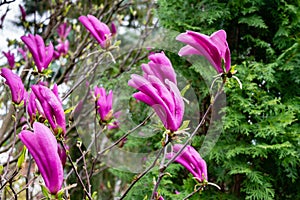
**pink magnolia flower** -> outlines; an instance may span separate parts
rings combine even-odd
[[[106,24],[99,21],[95,16],[91,15],[86,15],[88,16],[81,16],[80,15],[79,20],[92,35],[98,42],[103,49],[107,48],[110,44],[111,32],[109,28]]]
[[[203,160],[199,154],[193,147],[188,145],[185,148],[175,160],[175,162],[179,163],[180,164],[188,170],[197,180],[201,182],[205,179],[206,180],[208,180],[207,172],[207,168],[205,160]],[[171,159],[183,146],[182,144],[175,144],[173,147],[173,152],[169,153],[166,154],[167,159]]]
[[[39,35],[34,35],[30,34],[27,36],[23,36],[21,37],[22,41],[26,44],[33,57],[33,58],[38,70],[38,72],[42,72],[44,69],[48,68],[49,65],[52,60],[53,56],[54,50],[52,43],[50,42],[48,47],[46,47],[42,37]]]
[[[22,49],[24,48],[18,48],[18,52],[21,53],[22,56],[26,61],[27,57],[27,49],[26,48]]]
[[[24,86],[20,77],[7,68],[2,68],[1,71],[1,76],[5,78],[6,80],[6,82],[5,82],[9,87],[11,91],[12,96],[12,100],[15,104],[19,104],[24,100],[25,94],[25,90]]]
[[[67,154],[65,150],[64,149],[60,143],[58,146],[58,147],[57,151],[59,155],[62,165],[65,166],[65,165],[67,158]],[[69,150],[69,146],[66,146],[66,149]]]
[[[164,200],[164,198],[162,196],[157,193],[159,192],[155,192],[155,199],[158,200]]]
[[[21,13],[21,17],[22,21],[26,21],[26,12],[23,6],[21,5],[19,5],[19,6]]]
[[[10,69],[13,69],[15,65],[15,58],[13,53],[11,53],[11,51],[6,52],[2,51],[3,55],[7,58],[9,66],[10,66]]]
[[[177,85],[176,74],[169,59],[168,58],[163,52],[159,53],[155,53],[148,56],[150,57],[148,57],[150,61],[148,64],[142,64],[142,69],[144,72],[144,78],[148,79],[148,77],[152,75],[156,77],[163,83],[165,83],[166,78],[167,79]]]
[[[108,130],[116,129],[119,128],[120,124],[120,122],[118,120],[119,116],[120,118],[121,112],[122,111],[118,111],[114,113],[113,116],[114,120],[108,124]]]
[[[39,111],[40,115],[44,117],[45,119],[45,115],[41,106],[39,102],[40,101],[36,101],[36,97],[34,93],[32,91],[29,95],[26,105],[28,114],[30,119],[30,123],[32,124],[35,120],[39,109]]]
[[[131,79],[129,80],[128,85],[140,91],[134,94],[133,93],[133,97],[147,104],[153,108],[161,120],[164,125],[166,129],[173,131],[177,131],[180,126],[182,122],[184,111],[184,104],[183,99],[177,85],[176,79],[176,75],[171,63],[164,53],[157,53],[149,56],[150,62],[146,65],[142,65],[142,69],[144,72],[144,77],[135,74],[131,75]]]
[[[50,130],[50,129],[41,123],[35,122],[33,125],[33,131],[23,130],[18,135],[20,139],[27,148],[30,153],[34,159],[43,178],[46,186],[52,194],[55,194],[61,189],[63,181],[63,168],[58,152],[58,146],[57,141],[55,137]]]
[[[114,36],[117,34],[117,30],[116,26],[114,22],[112,22],[111,25],[111,35]]]
[[[67,26],[67,23],[66,22],[62,24],[58,27],[57,32],[61,40],[66,40],[66,39],[69,34],[71,30],[71,26]]]
[[[210,36],[195,32],[191,31],[187,31],[186,33],[182,33],[175,38],[175,39],[188,45],[184,46],[186,47],[181,48],[178,54],[181,56],[195,54],[204,56],[212,65],[218,73],[226,73],[230,70],[231,66],[231,61],[230,52],[228,44],[226,40],[226,33],[224,30],[220,30],[215,32]],[[222,61],[224,61],[225,67],[222,66]]]
[[[101,120],[106,122],[112,119],[113,115],[112,105],[113,101],[113,91],[112,93],[111,89],[107,95],[106,92],[104,88],[95,86],[94,91],[94,95],[96,98],[97,110],[100,116]]]
[[[69,47],[69,42],[68,40],[64,40],[64,41],[60,39],[58,39],[58,45],[56,47],[57,53],[60,55],[58,56],[62,55],[66,55],[68,53]]]
[[[36,106],[41,105],[43,111],[45,116],[49,123],[53,131],[57,134],[61,128],[62,134],[66,134],[66,124],[64,110],[62,106],[62,104],[60,100],[55,94],[55,93],[48,88],[44,86],[40,85],[32,85],[31,87],[32,91],[36,97],[36,101],[40,102],[38,103],[40,104],[36,103]]]

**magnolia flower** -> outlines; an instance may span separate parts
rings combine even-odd
[[[32,91],[36,97],[36,103],[37,101],[36,106],[40,104],[44,113],[44,114],[50,125],[52,129],[56,134],[61,130],[62,134],[66,133],[66,124],[64,110],[62,106],[61,100],[55,95],[55,93],[48,88],[44,86],[40,85],[32,85],[31,87]]]
[[[99,21],[95,16],[91,15],[86,15],[88,16],[81,16],[80,15],[79,20],[92,35],[98,42],[103,49],[106,49],[110,44],[111,32],[109,28],[106,24]]]
[[[58,152],[58,146],[57,141],[55,137],[50,130],[50,129],[41,123],[35,122],[33,125],[33,131],[23,130],[18,135],[20,139],[25,145],[35,161],[42,176],[44,180],[45,184],[48,189],[52,194],[56,194],[61,188],[63,180],[63,168]]]
[[[66,22],[62,24],[58,27],[57,32],[61,40],[66,40],[66,39],[69,34],[71,30],[71,26],[68,26],[67,28],[67,24]]]
[[[21,13],[21,17],[22,21],[26,21],[26,12],[23,6],[21,5],[19,5],[19,6]]]
[[[171,131],[177,131],[180,126],[182,122],[184,111],[184,104],[183,99],[179,90],[176,83],[176,75],[170,61],[165,55],[164,53],[157,53],[149,56],[150,62],[146,65],[142,65],[142,69],[144,72],[144,77],[135,74],[131,75],[131,79],[129,80],[128,85],[140,91],[134,94],[133,93],[133,97],[147,104],[153,108],[161,120],[165,127],[167,129]]]
[[[10,66],[10,69],[13,69],[15,64],[15,58],[13,53],[11,53],[11,51],[6,52],[2,51],[3,55],[7,58],[9,66]]]
[[[21,53],[22,56],[26,61],[27,57],[27,50],[25,47],[24,49],[20,47],[19,49],[18,47],[18,52]]]
[[[58,39],[58,45],[55,46],[57,47],[55,47],[57,51],[58,54],[61,55],[66,55],[68,53],[69,47],[69,41],[67,40],[63,41],[60,39]]]
[[[114,120],[109,123],[108,126],[108,130],[116,129],[119,128],[120,124],[120,122],[118,120],[119,116],[120,118],[121,112],[122,111],[118,111],[114,113],[113,116]]]
[[[156,200],[164,200],[164,199],[160,194],[159,196],[158,192],[155,192],[155,196],[154,196]]]
[[[61,162],[64,167],[67,159],[67,154],[65,150],[64,149],[60,143],[58,146],[58,147],[57,151],[61,161]],[[69,146],[66,146],[66,149],[69,150]]]
[[[54,50],[54,59],[56,59],[60,57],[62,55],[66,55],[68,53],[69,47],[69,40],[68,42],[67,37],[71,30],[71,26],[68,26],[67,28],[67,23],[63,23],[58,27],[57,32],[60,38],[58,40],[58,45],[55,46],[56,50],[55,52]]]
[[[142,64],[142,69],[144,72],[144,76],[147,80],[148,78],[148,77],[152,75],[156,77],[163,83],[165,83],[166,78],[167,79],[175,84],[177,84],[176,78],[176,74],[169,59],[165,56],[164,52],[160,52],[162,53],[156,53],[152,54],[148,57],[150,61],[148,64]]]
[[[113,102],[113,91],[112,93],[111,89],[107,95],[106,92],[104,88],[95,86],[94,91],[94,95],[96,98],[96,100],[97,110],[100,116],[101,120],[106,122],[110,120],[113,116],[112,104]]]
[[[184,46],[186,47],[181,48],[178,54],[181,56],[195,54],[204,56],[212,65],[218,73],[226,73],[230,71],[231,65],[230,51],[226,39],[226,33],[224,30],[220,30],[215,32],[210,36],[195,32],[191,31],[187,31],[186,33],[182,33],[176,37],[176,40],[180,41],[188,45]],[[222,66],[222,61],[224,62],[225,66]]]
[[[24,99],[25,91],[24,86],[20,77],[7,68],[2,68],[1,71],[1,76],[5,78],[6,80],[6,82],[5,82],[9,87],[11,91],[12,97],[12,101],[16,104],[20,104]]]
[[[117,34],[117,30],[116,26],[114,22],[112,22],[111,25],[111,35],[114,36]]]
[[[207,172],[207,168],[205,160],[203,160],[199,154],[193,147],[188,145],[185,148],[175,160],[175,162],[179,163],[180,164],[188,170],[197,180],[201,182],[205,180],[208,180]],[[165,154],[167,159],[172,159],[172,157],[185,145],[179,144],[175,144],[173,147],[173,152]]]
[[[30,34],[27,36],[23,36],[21,37],[22,41],[26,44],[33,57],[33,58],[38,70],[38,72],[42,72],[44,69],[48,68],[48,66],[50,63],[53,57],[54,49],[52,43],[50,42],[48,47],[46,47],[42,37],[39,35],[34,35]]]

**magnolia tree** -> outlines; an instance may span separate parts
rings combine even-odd
[[[5,156],[1,158],[1,198],[6,199],[12,198],[31,199],[141,199],[135,195],[135,190],[144,190],[143,199],[163,199],[167,196],[176,199],[188,199],[210,187],[220,188],[209,179],[206,162],[201,156],[213,146],[219,132],[214,130],[213,140],[208,138],[206,144],[211,143],[209,147],[195,149],[191,143],[197,139],[198,129],[208,123],[214,124],[214,117],[221,112],[218,102],[226,100],[223,91],[232,76],[242,86],[232,67],[229,47],[226,40],[227,36],[225,30],[217,30],[210,36],[192,31],[165,34],[159,31],[157,20],[152,13],[153,2],[136,2],[138,5],[134,11],[134,3],[129,1],[115,1],[89,5],[75,1],[52,1],[48,6],[46,22],[37,17],[39,12],[28,11],[21,5],[18,24],[24,28],[24,35],[10,43],[9,50],[3,53],[8,62],[1,67],[2,84],[1,89],[1,108],[2,112],[0,137],[1,151]],[[211,95],[210,104],[200,117],[199,103],[195,95],[188,78],[181,75],[179,70],[175,70],[168,55],[175,59],[203,65],[208,87]],[[193,184],[179,191],[171,187],[174,182],[180,183],[182,179],[193,180]],[[160,40],[164,36],[169,37],[164,41]],[[179,169],[186,173],[180,175]],[[16,6],[12,0],[11,6]],[[142,11],[145,15],[136,13]],[[27,5],[31,9],[36,7]]]

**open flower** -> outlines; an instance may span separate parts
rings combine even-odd
[[[97,110],[100,116],[101,120],[106,122],[112,119],[113,115],[112,105],[113,101],[113,92],[110,90],[108,94],[106,94],[105,88],[95,86],[94,91],[94,95],[96,98],[96,100]]]
[[[6,82],[5,82],[9,87],[11,91],[12,97],[12,101],[16,104],[20,104],[24,99],[25,95],[25,91],[24,86],[20,77],[7,68],[2,68],[1,71],[1,76],[5,78],[6,80]]]
[[[60,100],[55,94],[55,93],[48,88],[44,86],[40,85],[32,85],[31,87],[32,91],[36,97],[35,101],[39,101],[36,104],[36,106],[40,104],[43,110],[44,114],[50,125],[52,129],[56,134],[61,130],[62,134],[66,133],[66,125],[65,116],[61,101]]]
[[[164,53],[157,53],[149,56],[150,62],[146,65],[142,65],[142,69],[144,72],[144,77],[135,74],[131,75],[131,79],[129,80],[128,85],[140,91],[134,94],[133,93],[133,97],[147,104],[153,108],[161,120],[165,127],[167,129],[171,131],[177,131],[180,126],[182,122],[184,111],[184,104],[183,99],[179,90],[176,83],[176,75],[170,61],[165,55]]]
[[[226,73],[230,71],[231,65],[230,51],[226,39],[226,33],[223,29],[215,32],[210,36],[195,32],[191,31],[187,31],[186,33],[182,33],[176,37],[176,40],[180,41],[186,44],[178,53],[180,56],[189,55],[195,54],[204,56],[212,65],[218,73]],[[222,61],[224,62],[225,66],[222,66]]]
[[[13,69],[15,65],[15,58],[13,53],[11,53],[11,51],[6,52],[2,51],[3,55],[7,58],[9,66],[10,66],[10,69]]]
[[[175,162],[179,163],[180,164],[188,170],[197,180],[201,182],[205,179],[206,180],[208,180],[206,163],[204,159],[202,159],[198,152],[191,146],[187,145],[185,148],[175,160]],[[167,159],[172,159],[172,157],[184,146],[181,144],[175,144],[173,147],[173,152],[169,153],[166,154]]]
[[[34,35],[30,34],[27,36],[23,36],[21,37],[22,41],[26,44],[33,57],[33,59],[37,67],[38,71],[38,72],[42,72],[44,69],[48,68],[49,65],[52,60],[54,51],[54,48],[51,42],[50,42],[48,47],[46,47],[43,38],[39,35]]]
[[[88,16],[81,16],[80,15],[79,20],[92,35],[98,42],[103,49],[106,49],[110,44],[111,32],[109,28],[106,24],[99,21],[95,16],[91,15],[86,15]]]
[[[50,129],[41,123],[35,122],[33,125],[33,132],[26,130],[22,130],[18,135],[20,139],[25,145],[35,161],[42,176],[44,180],[45,184],[48,189],[52,194],[56,194],[61,188],[63,180],[63,168],[58,151],[58,146],[57,141],[55,137],[50,130]]]

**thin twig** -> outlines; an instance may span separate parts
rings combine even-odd
[[[74,170],[77,177],[80,183],[83,188],[85,193],[89,199],[90,200],[92,200],[92,198],[90,194],[86,188],[77,170],[75,165],[74,164],[72,159],[70,155],[67,153],[68,160],[69,160],[72,166],[73,170]],[[67,151],[67,149],[63,141],[61,141],[61,144],[64,149],[64,151],[68,152]]]
[[[184,200],[189,200],[187,199],[191,197],[202,189],[203,189],[203,186],[201,186],[196,190],[195,190],[183,199]]]
[[[130,130],[124,135],[111,145],[107,147],[100,152],[98,152],[98,155],[101,155],[107,151],[111,149],[119,143],[125,138],[133,132],[142,126],[152,117],[154,113],[152,113],[146,118],[145,119],[145,120],[138,125],[132,129]]]
[[[156,163],[163,151],[163,149],[162,147],[154,160],[150,166],[144,171],[136,177],[127,189],[123,194],[120,199],[121,200],[125,198],[128,193],[139,180],[144,176],[154,167]]]

